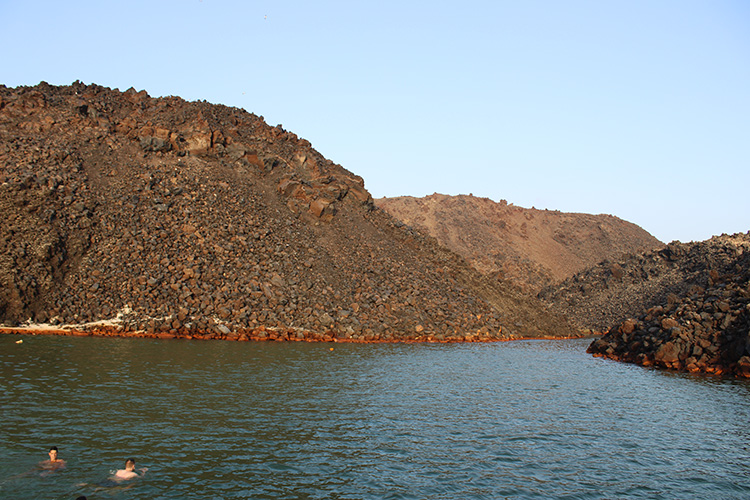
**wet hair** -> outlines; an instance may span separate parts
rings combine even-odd
[[[82,496],[77,497],[76,500],[87,500],[87,497],[82,495]]]
[[[56,451],[57,453],[58,449],[56,446],[53,446],[48,450],[51,451]]]
[[[125,463],[127,467],[127,464],[132,462],[135,466],[135,459],[133,458],[128,458]]]

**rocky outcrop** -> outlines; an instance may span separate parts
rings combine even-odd
[[[479,271],[495,278],[510,280],[525,290],[536,293],[606,259],[615,260],[621,259],[623,255],[661,248],[663,244],[640,227],[610,215],[594,215],[522,208],[502,200],[498,203],[488,199],[467,195],[451,196],[435,194],[423,198],[403,197],[375,199],[375,203],[406,224],[432,235],[443,245],[461,255]]]
[[[131,89],[124,92],[78,82],[70,86],[0,87],[0,271],[0,322],[11,328],[27,323],[76,324],[79,331],[205,338],[342,339],[358,341],[389,340],[489,340],[533,336],[569,336],[573,329],[564,318],[545,312],[541,302],[506,283],[491,280],[473,270],[463,259],[375,207],[362,179],[322,156],[305,140],[244,110],[171,97],[157,99]]]
[[[574,319],[581,327],[600,332],[607,332],[612,325],[619,324],[627,319],[636,317],[649,308],[667,303],[670,296],[682,297],[695,287],[705,289],[711,285],[712,277],[737,273],[742,266],[740,259],[750,251],[750,234],[741,234],[716,236],[707,241],[686,243],[673,242],[661,249],[638,254],[632,254],[618,260],[608,260],[579,273],[559,284],[543,289],[538,296],[550,309]]]
[[[750,378],[750,252],[744,252],[736,262],[732,273],[721,275],[713,269],[709,274],[706,288],[693,283],[683,295],[670,294],[665,303],[650,308],[635,319],[629,319],[610,329],[606,335],[592,343],[588,350],[591,354],[643,365],[685,371],[721,374]]]

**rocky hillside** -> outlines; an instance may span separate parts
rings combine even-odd
[[[692,284],[680,294],[669,294],[666,300],[642,313],[635,319],[629,319],[611,329],[605,336],[593,342],[588,351],[592,354],[642,365],[694,372],[715,373],[750,378],[750,250],[747,236],[743,244],[736,247],[741,252],[733,266],[725,266],[725,273],[720,274],[715,269],[689,280]],[[697,281],[706,282],[705,286],[698,285]]]
[[[583,327],[603,332],[629,318],[636,318],[645,310],[668,302],[671,298],[682,297],[695,287],[706,289],[721,276],[741,272],[743,259],[750,250],[750,234],[719,235],[703,242],[682,243],[674,242],[661,249],[639,254],[629,255],[622,259],[605,261],[570,278],[558,285],[544,290],[538,295],[550,308],[573,319]]]
[[[507,284],[482,276],[456,255],[375,207],[362,179],[323,157],[305,140],[244,110],[201,102],[187,102],[177,97],[151,98],[143,91],[120,91],[77,82],[70,86],[0,87],[0,297],[0,322],[11,327],[27,321],[54,324],[80,324],[115,319],[116,331],[170,337],[387,340],[402,339],[464,340],[571,334],[572,328],[564,319],[545,313],[539,301]],[[101,324],[89,328],[112,329]]]
[[[450,196],[435,194],[424,198],[404,197],[375,199],[376,204],[407,225],[417,228],[436,238],[441,244],[463,256],[480,272],[498,278],[511,280],[526,290],[536,293],[606,259],[620,259],[624,254],[641,252],[663,247],[662,243],[640,227],[609,215],[594,215],[521,208],[503,201],[497,203],[485,198],[478,198],[470,195]]]

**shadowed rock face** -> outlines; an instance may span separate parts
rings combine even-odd
[[[588,350],[591,354],[644,365],[685,371],[724,374],[750,378],[750,238],[735,234],[734,239],[743,243],[737,247],[741,252],[731,266],[727,265],[722,274],[713,269],[695,277],[687,290],[679,294],[670,293],[664,303],[650,308],[635,319],[629,319],[610,329],[606,335],[592,343]],[[720,237],[701,244],[715,246],[726,244],[727,237]],[[697,281],[705,281],[705,286],[698,285]]]
[[[509,285],[480,275],[456,255],[376,208],[361,178],[324,158],[306,141],[243,110],[173,97],[155,99],[133,89],[123,92],[77,82],[70,86],[0,87],[0,242],[0,321],[10,326],[28,320],[58,324],[81,323],[120,317],[122,329],[170,335],[253,336],[272,327],[280,338],[323,336],[356,339],[486,339],[544,335],[571,335],[572,329],[565,319],[545,313],[540,302]]]
[[[638,317],[644,311],[652,307],[666,304],[670,296],[682,297],[695,286],[706,289],[710,284],[712,274],[721,275],[736,273],[743,257],[750,249],[750,234],[737,234],[717,236],[702,242],[685,243],[673,242],[661,249],[644,253],[629,255],[619,260],[604,261],[595,266],[575,275],[558,285],[544,289],[539,296],[550,308],[575,320],[583,327],[606,333],[611,326],[630,318]]]
[[[660,248],[664,245],[640,227],[609,215],[593,215],[544,210],[528,209],[469,195],[450,196],[435,194],[423,198],[403,197],[375,199],[375,203],[406,224],[419,229],[434,237],[443,245],[461,255],[479,271],[493,277],[510,280],[530,292],[536,293],[606,259],[618,259],[625,255]]]

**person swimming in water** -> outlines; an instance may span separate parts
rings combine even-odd
[[[32,475],[38,475],[42,477],[45,477],[53,473],[66,467],[66,461],[59,458],[58,453],[58,449],[56,446],[52,446],[49,450],[48,454],[50,459],[39,462],[35,467],[28,471],[12,477],[13,478],[17,478]]]
[[[135,459],[130,458],[125,461],[125,468],[114,471],[110,471],[110,475],[105,480],[95,483],[89,483],[85,482],[76,484],[78,488],[93,488],[94,493],[104,490],[114,491],[119,490],[126,490],[136,486],[136,482],[130,482],[131,479],[143,477],[148,469],[144,467],[136,471],[135,466]]]
[[[145,474],[148,469],[144,467],[139,469],[140,474],[135,471],[135,460],[132,458],[128,458],[125,463],[125,469],[117,470],[112,478],[116,480],[127,480],[132,479],[137,477],[141,477]]]
[[[40,462],[39,467],[45,470],[50,472],[56,470],[64,468],[66,465],[66,461],[58,457],[58,449],[56,446],[52,446],[49,450],[48,454],[50,459]]]

